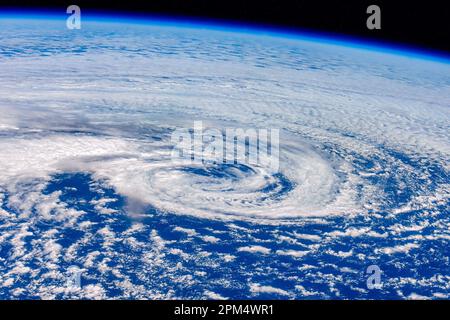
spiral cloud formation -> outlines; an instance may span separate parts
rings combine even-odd
[[[229,297],[342,297],[378,295],[384,297],[448,297],[448,251],[449,231],[450,107],[450,67],[447,63],[310,40],[180,27],[86,22],[78,33],[65,29],[56,21],[0,19],[0,174],[1,262],[0,297],[57,297],[75,295],[91,298],[108,297]],[[397,281],[386,281],[382,291],[369,291],[358,277],[364,266],[375,263],[388,270]],[[83,269],[90,283],[74,293],[57,284],[73,263]],[[227,129],[242,143],[230,148],[237,154],[228,162],[225,139]],[[195,146],[194,132],[201,123],[201,147]],[[216,265],[222,265],[223,274],[215,274]],[[417,292],[410,285],[418,278]]]

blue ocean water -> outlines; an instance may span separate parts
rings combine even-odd
[[[260,244],[274,252],[278,250],[308,250],[307,245],[315,241],[304,240],[302,244],[273,240],[274,233],[279,235],[296,233],[314,235],[319,237],[330,232],[350,228],[362,228],[370,224],[372,231],[382,233],[391,225],[407,220],[413,223],[419,223],[424,219],[430,223],[430,218],[421,216],[421,212],[412,211],[399,217],[373,219],[368,216],[351,218],[337,217],[327,218],[327,224],[310,222],[300,226],[264,226],[243,222],[234,222],[231,228],[227,223],[164,213],[150,207],[139,221],[146,227],[132,236],[143,245],[138,247],[127,245],[123,236],[106,252],[102,252],[102,237],[93,237],[76,253],[81,257],[92,251],[100,251],[99,260],[103,257],[110,257],[108,268],[117,269],[135,284],[174,292],[177,297],[188,298],[202,298],[205,288],[232,299],[246,299],[250,296],[245,284],[251,281],[293,292],[299,282],[310,291],[315,293],[306,297],[299,295],[294,297],[307,299],[328,298],[350,298],[399,299],[395,286],[388,284],[382,289],[361,292],[360,288],[365,288],[367,279],[366,268],[374,263],[383,270],[382,279],[429,277],[448,271],[448,240],[428,241],[411,255],[395,257],[380,254],[363,263],[356,257],[358,253],[367,254],[373,247],[390,246],[393,241],[402,242],[402,238],[396,239],[388,238],[380,239],[346,237],[329,241],[320,252],[299,258],[266,254],[256,255],[250,252],[239,252],[238,248],[248,245]],[[87,212],[78,222],[88,221],[94,224],[92,234],[106,226],[117,234],[122,234],[136,222],[127,215],[126,200],[111,189],[101,186],[87,173],[63,173],[55,176],[44,191],[44,195],[61,190],[60,199],[75,209]],[[155,270],[148,270],[142,265],[141,256],[147,250],[152,250],[152,243],[148,242],[148,230],[157,230],[160,236],[170,243],[164,249],[168,251],[176,248],[192,258],[187,260],[176,254],[166,254],[162,265],[157,266]],[[82,238],[84,233],[76,228],[60,228],[56,225],[37,222],[31,231],[37,236],[50,229],[58,229],[58,242],[65,250]],[[112,285],[105,287],[108,297],[124,297],[125,292],[113,284],[117,278],[109,272],[105,274],[93,269],[82,275],[82,285],[94,284],[99,282]],[[91,202],[106,197],[116,200],[107,205],[120,213],[113,219],[100,215]],[[174,226],[197,231],[199,236],[220,235],[220,243],[205,243],[193,240],[183,232],[174,231]],[[401,287],[404,294],[419,292],[424,295],[430,294],[441,287],[431,285],[419,289],[416,285],[410,284]],[[191,285],[179,282],[177,278],[193,272],[205,273],[204,281]],[[251,297],[258,299],[275,299],[286,298],[284,294],[262,292]],[[337,274],[342,267],[355,271],[343,274],[331,287],[326,276]],[[446,219],[448,214],[448,203],[441,208],[441,214],[434,216],[433,220]],[[328,254],[327,249],[336,252],[354,252],[351,257],[338,257]],[[232,255],[236,257],[231,263],[223,264],[220,255]],[[49,279],[40,284],[44,286],[64,285]],[[25,299],[34,299],[39,297],[24,293],[14,298]],[[11,247],[2,246],[1,256],[6,258]],[[59,265],[63,269],[77,264],[75,260]],[[24,276],[16,285],[20,287],[25,285],[30,279]],[[433,227],[422,229],[423,236],[433,234]],[[27,249],[31,249],[35,235],[27,238]],[[207,258],[196,258],[201,251],[211,253]],[[317,266],[315,270],[301,270],[304,265]],[[28,265],[39,267],[39,263],[32,258]],[[62,293],[55,298],[71,298],[70,294]],[[10,297],[8,291],[3,291],[2,298]],[[183,269],[177,270],[177,263],[183,263]],[[403,201],[404,197],[397,197],[396,201]],[[40,274],[48,271],[40,267]],[[334,289],[338,290],[339,296],[335,296]],[[138,298],[138,295],[124,298]],[[391,188],[388,181],[386,188]]]

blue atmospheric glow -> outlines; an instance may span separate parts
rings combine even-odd
[[[444,52],[420,48],[404,44],[385,42],[377,40],[371,40],[349,35],[338,34],[295,28],[280,27],[266,24],[248,23],[242,23],[235,21],[228,21],[204,18],[195,18],[183,16],[171,16],[148,14],[104,12],[89,10],[86,14],[86,11],[82,10],[82,17],[83,21],[89,21],[111,23],[118,23],[152,25],[180,27],[199,29],[206,29],[219,31],[271,36],[311,41],[342,46],[358,49],[362,49],[404,56],[405,57],[429,60],[445,63],[450,63],[450,56]],[[34,19],[65,20],[68,16],[66,13],[62,14],[53,10],[35,10],[37,11],[26,10],[10,9],[0,13],[0,18],[15,18]]]

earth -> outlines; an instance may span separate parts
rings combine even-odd
[[[0,16],[0,299],[402,299],[450,297],[450,139],[450,64],[448,59],[336,39],[256,29],[169,21],[118,19],[111,17],[84,19],[80,30],[68,30],[65,17],[5,15]],[[203,129],[279,130],[279,166],[274,170],[265,165],[243,162],[223,163],[206,158],[199,162],[175,160],[173,133],[181,129],[191,135],[199,122]]]

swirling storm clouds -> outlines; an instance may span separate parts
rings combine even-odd
[[[79,33],[64,29],[64,21],[0,19],[0,150],[0,229],[0,297],[233,298],[340,298],[383,297],[387,298],[448,297],[450,289],[449,253],[449,176],[450,64],[306,40],[270,36],[166,26],[85,22]],[[279,172],[243,163],[228,165],[217,163],[193,164],[173,162],[171,134],[179,128],[192,128],[194,121],[202,121],[206,128],[234,128],[277,129],[280,133]],[[366,288],[366,267],[376,264],[384,271],[383,288],[374,290]],[[82,288],[66,288],[67,269],[74,265],[83,270]]]

